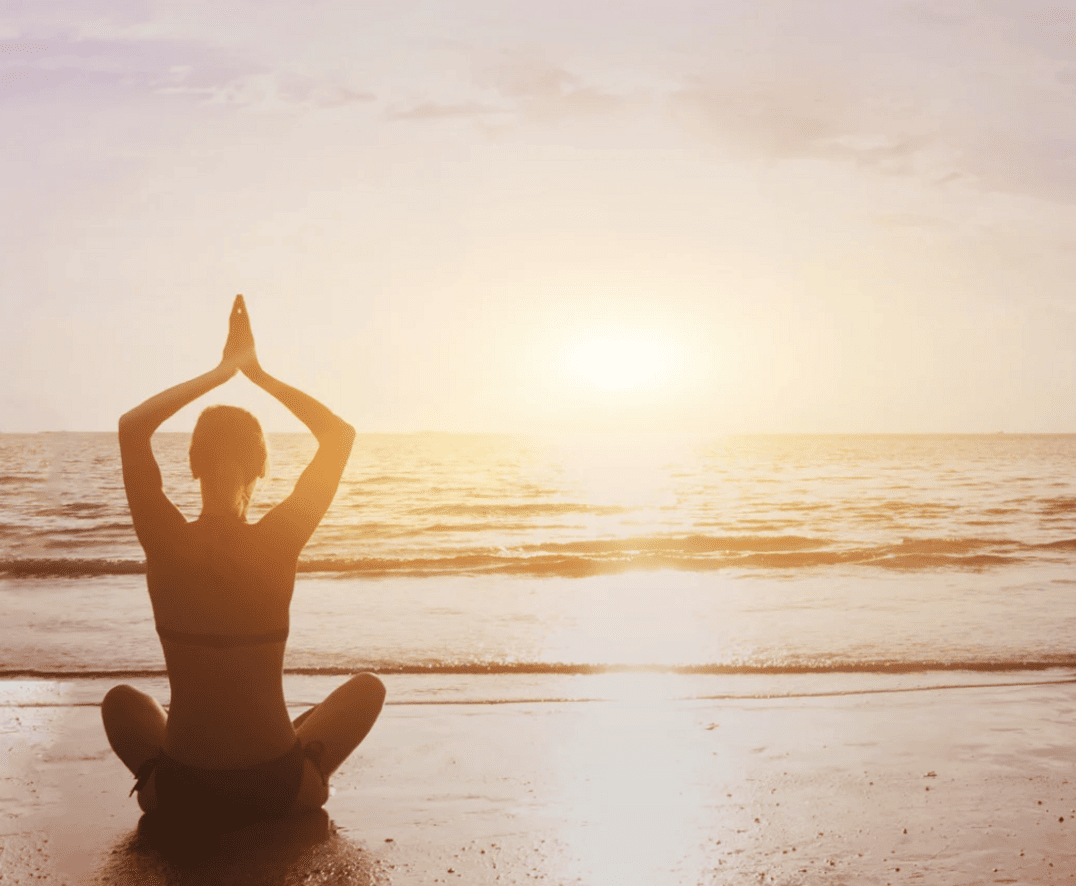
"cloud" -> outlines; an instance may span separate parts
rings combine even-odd
[[[814,156],[823,151],[824,141],[843,135],[836,116],[821,97],[798,96],[790,92],[780,92],[760,87],[744,89],[722,84],[696,82],[672,94],[671,98],[674,109],[687,122],[701,126],[704,134],[721,143],[729,154],[752,158],[785,159]]]
[[[536,54],[519,51],[502,52],[498,60],[487,65],[476,78],[480,84],[490,86],[503,95],[519,98],[540,98],[561,97],[578,89],[578,78],[562,67],[554,64]]]
[[[939,217],[918,213],[896,212],[894,213],[884,213],[873,216],[874,223],[885,228],[912,230],[937,230],[945,226]]]
[[[1011,54],[1065,60],[1071,59],[1073,39],[1076,34],[1076,6],[1069,0],[1049,3],[1029,4],[1007,0],[972,0],[957,4],[938,4],[930,0],[916,0],[898,8],[898,17],[937,31],[944,39],[956,41],[954,47],[990,44],[1000,56]]]
[[[43,52],[48,50],[48,44],[39,42],[0,42],[0,57],[7,56],[16,56],[23,58]]]
[[[514,50],[502,52],[496,59],[481,66],[476,73],[475,82],[515,105],[518,114],[525,118],[545,120],[592,116],[612,111],[622,104],[622,99],[610,92],[582,82],[580,77],[536,52]]]
[[[219,46],[207,40],[172,38],[132,31],[126,36],[87,36],[75,28],[66,28],[30,42],[0,44],[0,85],[32,85],[64,88],[72,99],[92,93],[98,102],[119,101],[132,89],[145,95],[183,96],[208,104],[237,106],[255,110],[308,110],[366,104],[375,101],[375,95],[339,74],[266,63],[232,47]]]
[[[984,192],[999,191],[1067,204],[1076,203],[1076,97],[1070,47],[1076,43],[1076,9],[1030,14],[1021,6],[994,0],[952,7],[911,3],[893,5],[868,17],[861,6],[850,12],[846,30],[837,31],[831,18],[822,22],[789,16],[780,35],[766,30],[757,20],[744,38],[750,46],[769,40],[769,51],[693,71],[666,97],[673,119],[727,157],[768,162],[808,159],[855,167],[881,175],[913,177],[933,187],[960,185]]]
[[[210,104],[235,106],[255,110],[304,110],[340,107],[376,101],[374,93],[352,87],[335,79],[284,70],[265,70],[249,73],[225,67],[180,65],[173,67],[151,85],[155,92],[170,95],[184,95],[200,99]]]
[[[792,87],[783,91],[749,90],[737,92],[727,86],[695,83],[669,96],[674,116],[728,157],[769,162],[810,159],[852,166],[884,175],[914,177],[934,186],[965,184],[985,191],[998,190],[1064,203],[1076,203],[1076,135],[1066,123],[1062,107],[1030,91],[1026,94],[1031,110],[1025,123],[1014,113],[1008,121],[996,112],[977,120],[974,112],[957,106],[948,120],[938,120],[926,111],[919,116],[882,113],[893,97],[878,96],[876,109],[865,103],[831,103],[820,97],[805,97]]]
[[[432,121],[455,119],[471,119],[487,134],[503,131],[507,127],[527,122],[545,124],[592,117],[608,113],[621,105],[621,98],[584,82],[565,67],[550,62],[539,54],[521,51],[503,51],[491,58],[485,53],[472,57],[472,78],[458,87],[459,99],[428,99],[386,114],[389,120]]]
[[[426,101],[405,109],[392,111],[387,114],[387,118],[391,120],[411,121],[438,120],[457,118],[471,119],[488,117],[492,115],[503,115],[506,110],[494,106],[473,102],[466,102],[455,104]]]
[[[35,40],[33,53],[0,53],[0,72],[29,74],[62,85],[73,100],[91,91],[98,98],[107,100],[107,96],[97,94],[112,92],[117,99],[130,86],[144,93],[156,91],[157,85],[172,78],[175,71],[212,68],[220,75],[235,76],[240,72],[235,61],[203,44],[166,39],[98,39],[81,37],[70,27]]]

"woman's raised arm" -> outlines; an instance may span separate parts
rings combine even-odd
[[[236,339],[239,368],[250,381],[267,392],[281,403],[313,433],[319,444],[317,452],[298,480],[292,494],[263,517],[259,524],[279,538],[281,543],[297,555],[314,531],[332,502],[351,451],[355,435],[353,427],[311,396],[275,378],[262,369],[257,359],[248,315],[244,307],[237,316],[234,312],[232,336]]]
[[[152,452],[151,437],[161,424],[185,406],[235,376],[241,365],[242,349],[235,344],[236,306],[242,306],[240,296],[233,309],[229,335],[221,362],[210,371],[159,393],[127,412],[119,419],[118,432],[125,489],[136,533],[144,548],[186,521],[164,493],[160,471]]]

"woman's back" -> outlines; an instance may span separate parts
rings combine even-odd
[[[189,765],[213,769],[243,768],[280,756],[295,743],[295,733],[285,704],[281,676],[285,644],[281,641],[251,647],[208,649],[162,640],[171,688],[171,699],[163,748],[172,758]]]
[[[295,736],[286,709],[282,686],[283,658],[289,623],[288,612],[294,585],[295,555],[281,550],[262,528],[236,518],[201,518],[178,529],[161,550],[147,549],[147,583],[168,670],[172,696],[164,749],[178,761],[210,768],[238,768],[281,755],[294,743]]]

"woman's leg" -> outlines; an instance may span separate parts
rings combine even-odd
[[[321,806],[328,797],[328,788],[322,781],[322,775],[327,782],[329,777],[363,740],[374,724],[381,710],[385,696],[384,684],[373,674],[362,674],[352,678],[333,692],[323,701],[296,719],[298,736],[304,747],[316,741],[324,747],[317,767],[308,759],[297,803],[301,808],[316,808]]]
[[[161,705],[152,697],[128,685],[119,685],[112,688],[103,699],[101,709],[105,732],[112,749],[132,773],[136,774],[143,763],[159,754],[164,742],[167,716]],[[145,789],[139,792],[139,805],[145,812],[155,807],[154,781],[152,777]]]
[[[312,714],[318,707],[319,705],[315,704],[298,716],[293,721],[293,728],[298,732],[300,727]]]
[[[108,740],[113,750],[132,773],[136,773],[145,761],[158,755],[164,743],[167,715],[159,703],[152,697],[128,685],[119,685],[112,688],[103,699],[101,709],[104,726]]]

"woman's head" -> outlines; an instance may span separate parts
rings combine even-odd
[[[249,412],[238,407],[223,405],[206,407],[199,417],[191,438],[189,456],[192,473],[195,478],[204,481],[225,480],[247,486],[266,474],[268,456],[265,438],[258,420]]]

